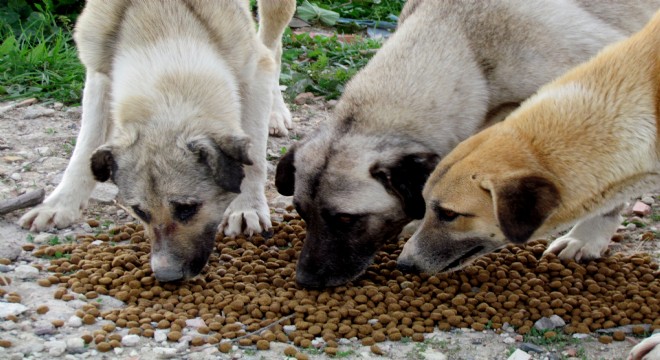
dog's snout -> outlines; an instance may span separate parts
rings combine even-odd
[[[397,269],[403,272],[403,273],[418,274],[421,270],[414,264],[409,263],[405,262],[399,261],[397,263]]]
[[[323,288],[325,285],[325,280],[318,276],[312,273],[305,271],[299,266],[296,272],[296,282],[299,286],[310,289],[314,289]]]
[[[171,282],[175,281],[182,280],[184,276],[182,269],[170,268],[165,269],[161,269],[157,271],[154,271],[154,275],[156,279],[160,282]]]

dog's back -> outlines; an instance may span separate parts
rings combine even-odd
[[[121,0],[117,1],[91,0],[87,4],[77,23],[74,35],[81,59],[86,67],[108,75],[112,69],[112,61],[118,52],[155,44],[164,39],[180,39],[184,41],[198,40],[210,43],[231,69],[241,69],[245,64],[245,59],[255,51],[248,46],[235,46],[236,43],[252,44],[251,40],[256,32],[246,1],[208,1],[202,0],[180,1]]]

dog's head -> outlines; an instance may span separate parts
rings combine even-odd
[[[424,211],[424,204],[421,192],[424,182],[438,161],[438,156],[427,151],[421,146],[389,139],[376,139],[354,134],[331,136],[323,132],[309,141],[291,149],[278,163],[276,175],[276,187],[282,195],[293,195],[295,207],[307,224],[307,234],[297,266],[296,280],[300,285],[314,288],[341,285],[361,275],[371,263],[374,255],[383,244],[396,238],[406,224],[412,220],[422,218]]]
[[[457,270],[468,264],[471,260],[505,246],[510,242],[523,243],[533,237],[560,204],[559,189],[546,173],[538,170],[533,155],[513,139],[505,137],[498,139],[488,138],[493,135],[489,129],[462,143],[442,161],[430,176],[423,193],[426,202],[427,210],[422,223],[415,233],[406,243],[398,260],[398,266],[405,270],[419,270],[431,273]]]
[[[144,223],[146,232],[151,241],[151,268],[157,280],[165,282],[188,279],[198,274],[204,267],[214,247],[215,235],[223,213],[229,204],[240,190],[240,186],[244,175],[243,166],[252,164],[248,156],[249,140],[244,136],[225,136],[193,135],[166,129],[141,129],[139,133],[132,134],[130,142],[104,145],[96,150],[91,157],[91,167],[94,177],[99,181],[112,180],[119,188],[118,200],[129,209],[133,215]]]

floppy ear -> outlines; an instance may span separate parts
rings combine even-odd
[[[275,183],[278,192],[283,195],[287,196],[291,196],[294,194],[295,184],[295,172],[296,170],[294,165],[295,153],[295,147],[292,147],[279,161],[276,168]]]
[[[508,181],[500,186],[496,186],[493,192],[495,211],[502,233],[511,241],[517,243],[526,242],[543,223],[560,202],[560,195],[555,185],[545,178],[537,176],[527,176]]]
[[[219,138],[215,141],[209,138],[205,137],[192,140],[187,143],[187,148],[197,156],[197,160],[208,167],[213,175],[217,183],[224,189],[230,192],[240,193],[240,186],[244,176],[243,165],[253,165],[248,153],[250,145],[249,139],[245,137],[227,136]]]
[[[440,158],[436,153],[418,153],[407,155],[398,160],[393,166],[386,167],[382,165],[378,164],[373,165],[370,170],[371,175],[382,183],[388,191],[399,197],[403,205],[406,215],[414,219],[422,219],[425,212],[425,202],[422,195],[424,185],[429,176],[439,162]]]
[[[90,162],[92,173],[95,179],[100,182],[104,182],[112,178],[113,180],[117,169],[117,167],[111,147],[106,145],[103,145],[95,150],[91,155]]]

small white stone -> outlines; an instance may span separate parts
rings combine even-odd
[[[25,306],[21,304],[17,303],[2,303],[2,306],[0,306],[0,318],[5,318],[10,315],[17,316],[21,314],[27,310],[28,308]]]
[[[66,340],[66,347],[68,352],[73,354],[82,353],[86,351],[85,344],[84,340],[80,337],[71,337]]]
[[[167,359],[175,357],[177,354],[177,350],[173,348],[159,347],[157,347],[152,350],[156,357],[162,359]]]
[[[18,173],[12,173],[10,176],[11,179],[15,181],[20,181],[22,180],[22,176]]]
[[[159,329],[154,332],[154,340],[159,343],[167,340],[167,335],[168,331]]]
[[[187,319],[186,322],[186,326],[191,328],[195,329],[206,326],[206,323],[202,319],[198,317],[199,318]]]
[[[519,349],[516,349],[514,353],[507,359],[510,360],[527,360],[531,359],[531,356],[527,353]]]
[[[424,357],[424,359],[429,360],[447,360],[447,356],[444,354],[440,352],[436,351],[432,349],[429,349],[423,353]]]
[[[643,196],[641,200],[642,202],[648,205],[653,205],[654,203],[654,198],[650,196]]]
[[[67,348],[67,344],[63,341],[56,340],[54,341],[49,341],[44,344],[45,348],[48,352],[49,355],[54,356],[58,356],[63,355]]]
[[[122,346],[129,347],[133,347],[139,344],[141,338],[137,335],[131,334],[128,335],[124,336],[121,341]]]
[[[82,324],[83,326],[82,319],[77,316],[72,316],[67,320],[66,325],[73,328],[78,328],[82,326]]]
[[[52,151],[49,147],[45,146],[43,147],[38,147],[35,149],[37,153],[41,156],[45,157],[52,156],[53,152]]]
[[[296,330],[296,326],[294,325],[284,325],[283,328],[283,330],[287,335],[292,332]]]
[[[19,265],[14,269],[14,273],[17,278],[22,279],[33,279],[37,277],[39,273],[39,270],[32,266],[28,265]]]

